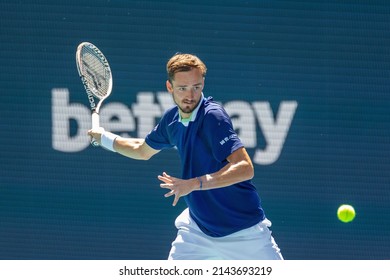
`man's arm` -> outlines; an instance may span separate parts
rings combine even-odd
[[[231,154],[227,159],[229,163],[217,172],[210,174],[206,174],[197,178],[185,180],[170,176],[165,172],[157,178],[163,182],[159,185],[163,188],[171,189],[165,196],[166,197],[175,196],[173,203],[173,207],[176,205],[180,197],[187,195],[193,191],[198,190],[205,190],[225,187],[240,182],[252,179],[254,175],[254,170],[252,162],[244,147],[242,147]]]
[[[229,163],[217,172],[211,174],[207,174],[198,178],[202,181],[202,189],[210,189],[223,187],[232,185],[233,184],[251,179],[253,178],[254,174],[254,168],[251,160],[245,148],[242,147],[231,154],[227,159]]]
[[[156,150],[150,147],[145,141],[145,139],[135,138],[127,138],[117,137],[114,143],[114,147],[115,151],[127,157],[140,160],[147,160],[160,151],[161,150]]]
[[[145,142],[145,139],[137,138],[124,138],[117,135],[113,141],[113,146],[114,151],[123,155],[130,158],[140,160],[147,160],[160,151],[152,148]],[[88,135],[92,136],[101,146],[101,139],[104,132],[103,128],[98,128],[100,129],[92,130],[92,129],[88,131]]]

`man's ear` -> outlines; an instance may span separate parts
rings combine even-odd
[[[168,91],[168,92],[173,93],[173,87],[170,81],[168,79],[166,82],[166,87]]]

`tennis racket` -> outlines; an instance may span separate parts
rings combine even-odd
[[[111,94],[113,81],[112,80],[112,73],[108,61],[101,51],[94,45],[88,42],[84,42],[78,45],[76,53],[76,63],[79,75],[84,86],[90,105],[92,116],[92,128],[97,129],[100,125],[99,110],[104,100]],[[94,147],[99,146],[98,142],[92,138],[91,143]]]

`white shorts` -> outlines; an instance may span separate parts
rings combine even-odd
[[[178,230],[177,237],[173,242],[168,259],[171,260],[283,260],[280,250],[274,240],[269,229],[271,222],[267,219],[251,227],[223,237],[211,237],[203,233],[191,217],[190,217],[188,207],[176,218],[175,225]]]

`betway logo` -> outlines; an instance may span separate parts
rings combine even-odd
[[[223,104],[225,109],[232,118],[233,126],[247,149],[255,149],[252,159],[255,164],[264,165],[272,164],[279,158],[298,104],[294,101],[282,101],[275,116],[268,101],[256,101],[251,103],[244,101],[234,100]],[[166,92],[139,92],[136,97],[136,102],[129,107],[122,103],[114,102],[108,102],[101,107],[100,114],[100,123],[107,130],[125,137],[132,137],[143,138],[152,130],[163,113],[174,105],[170,94]],[[89,147],[89,138],[86,133],[91,126],[91,110],[86,106],[79,103],[71,103],[68,88],[52,89],[52,143],[53,149],[63,152],[79,152]],[[263,149],[258,148],[257,129],[258,124],[266,144]],[[71,122],[76,128],[71,131]]]

